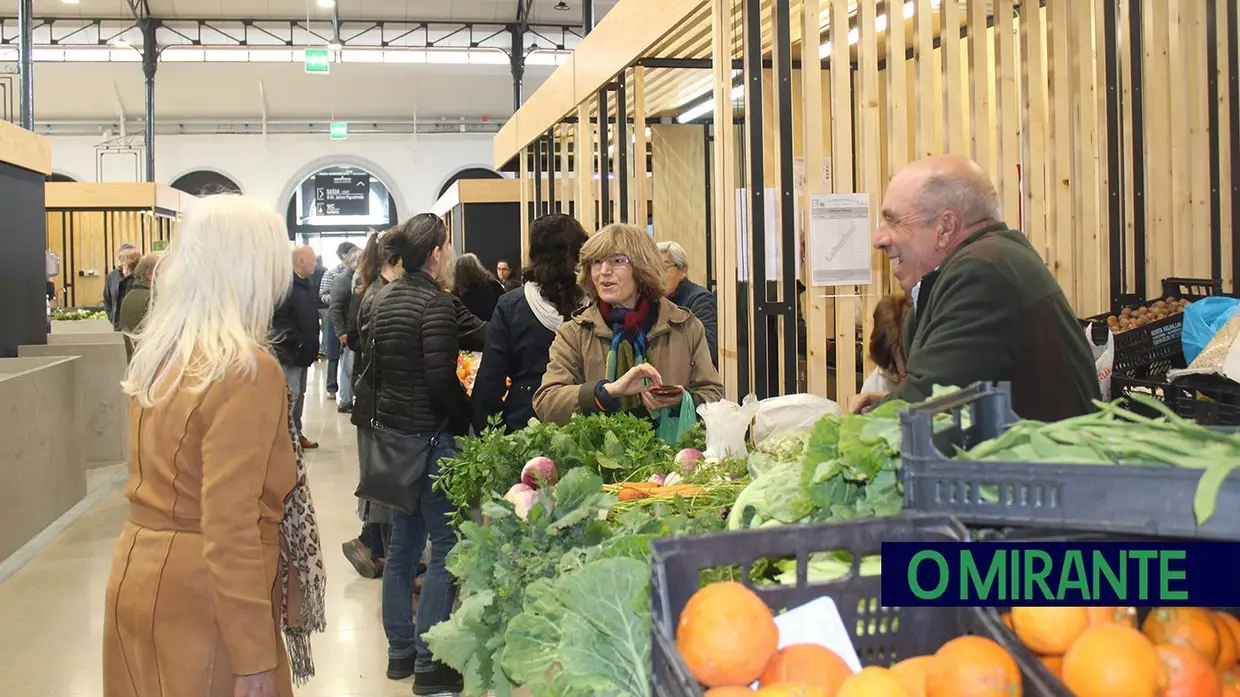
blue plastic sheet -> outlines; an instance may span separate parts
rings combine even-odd
[[[1223,327],[1240,305],[1240,299],[1220,296],[1212,296],[1193,302],[1185,309],[1181,339],[1186,362],[1190,365],[1212,339],[1217,332]]]

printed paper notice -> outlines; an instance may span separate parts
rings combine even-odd
[[[811,273],[812,286],[868,285],[872,282],[869,194],[824,194],[812,196],[810,202],[809,250]]]

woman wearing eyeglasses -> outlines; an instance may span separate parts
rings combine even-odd
[[[541,420],[565,425],[574,414],[629,412],[654,419],[663,435],[672,421],[687,418],[698,404],[722,399],[723,387],[712,360],[703,324],[690,313],[664,298],[665,276],[661,254],[645,230],[626,224],[612,224],[599,231],[582,247],[580,282],[590,304],[557,329],[550,351],[550,361],[534,400],[534,410]]]

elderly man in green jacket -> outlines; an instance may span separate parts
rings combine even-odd
[[[132,288],[124,295],[118,315],[120,329],[124,334],[124,341],[128,360],[133,358],[134,346],[130,335],[138,330],[147,313],[150,301],[153,276],[160,257],[159,253],[151,253],[142,257],[134,268]]]
[[[895,278],[915,304],[905,324],[904,342],[907,358],[907,376],[892,393],[864,393],[852,403],[856,412],[888,398],[916,402],[928,399],[934,386],[965,386],[978,381],[1010,381],[1014,411],[1020,418],[1054,421],[1091,412],[1101,393],[1092,355],[1079,322],[1058,283],[1023,234],[1004,225],[996,189],[978,165],[965,157],[936,156],[913,163],[896,174],[888,188],[872,244],[889,256]]]

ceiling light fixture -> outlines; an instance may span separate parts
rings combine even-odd
[[[76,5],[80,4],[80,0],[61,0],[62,4],[71,5]]]
[[[329,9],[335,6],[335,0],[317,0],[317,6],[325,9]]]
[[[554,7],[555,10],[560,11],[568,11],[572,8],[563,0],[560,0]]]

